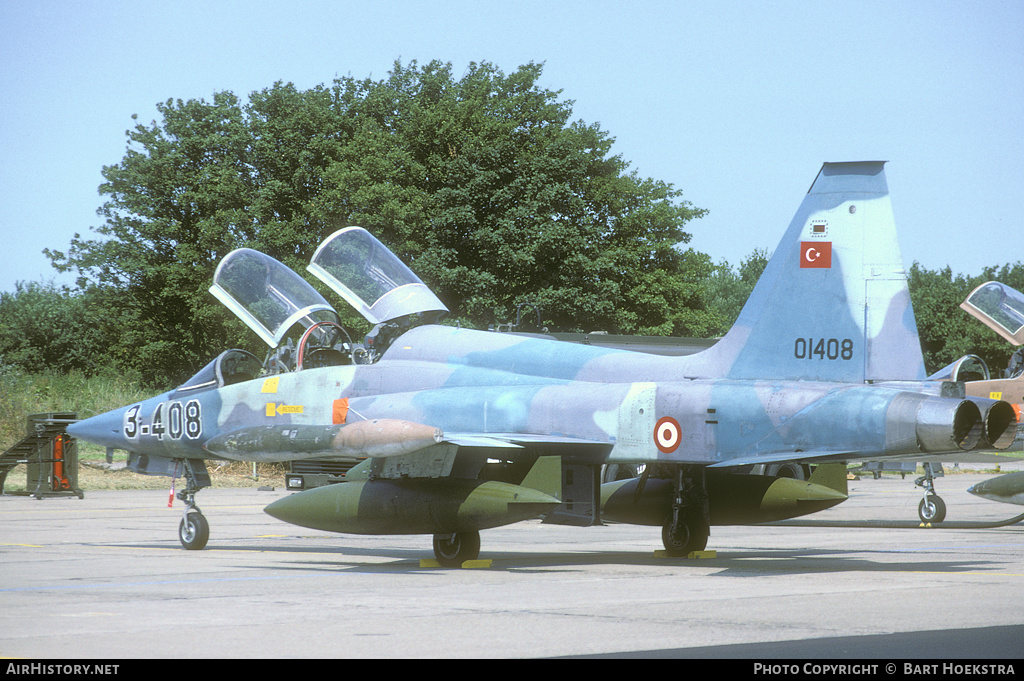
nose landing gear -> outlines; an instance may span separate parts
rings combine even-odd
[[[195,502],[195,495],[200,489],[211,485],[209,475],[202,460],[181,459],[184,468],[186,483],[185,488],[178,493],[177,497],[185,503],[185,508],[182,520],[179,525],[179,539],[183,547],[188,550],[202,550],[206,545],[209,538],[209,523]]]
[[[934,487],[934,478],[942,475],[941,464],[923,463],[925,475],[915,480],[915,485],[923,488],[924,496],[919,504],[918,511],[922,523],[935,524],[942,522],[946,515],[946,507],[944,502],[936,493]],[[933,469],[933,465],[938,467],[938,476]]]

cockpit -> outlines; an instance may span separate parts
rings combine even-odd
[[[1015,346],[1024,345],[1024,294],[999,281],[988,281],[976,287],[959,306]],[[986,381],[991,379],[989,368],[983,360],[975,355],[966,355],[933,374],[930,379],[960,381]],[[1002,373],[1002,378],[1016,379],[1024,375],[1024,350],[1018,349],[1011,357],[1009,365]]]
[[[217,268],[210,292],[271,347],[266,359],[262,363],[250,352],[235,349],[226,351],[179,388],[178,392],[198,392],[265,375],[347,364],[367,364],[376,361],[395,337],[415,324],[436,321],[449,311],[427,286],[383,244],[362,227],[347,227],[332,234],[319,246],[307,269],[346,301],[375,327],[357,343],[343,326],[337,311],[305,279],[276,259],[250,248],[237,249],[226,255]]]
[[[1024,294],[998,281],[989,281],[975,288],[960,307],[984,323],[1012,344],[1018,346],[1024,344]]]

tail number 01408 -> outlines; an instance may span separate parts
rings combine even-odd
[[[797,338],[794,343],[794,357],[798,359],[817,360],[852,360],[854,344],[852,339],[822,338],[817,339],[811,338]]]

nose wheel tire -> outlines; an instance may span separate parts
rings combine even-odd
[[[451,534],[436,534],[433,538],[433,544],[435,557],[442,566],[449,567],[460,567],[465,561],[478,559],[480,549],[480,536],[478,531],[471,531]]]
[[[206,546],[209,536],[209,524],[205,518],[201,513],[193,512],[188,512],[182,520],[179,527],[179,538],[183,547],[188,550],[201,550]]]
[[[927,523],[940,523],[945,519],[946,513],[946,507],[944,502],[940,497],[933,495],[926,495],[919,504],[919,516],[922,522]]]

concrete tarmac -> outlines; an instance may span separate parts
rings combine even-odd
[[[0,657],[121,660],[136,658],[520,658],[576,656],[849,659],[988,659],[1024,657],[1024,527],[926,529],[915,527],[920,493],[909,477],[851,481],[851,499],[812,518],[839,523],[908,520],[911,528],[803,526],[714,527],[708,547],[717,557],[697,560],[658,557],[660,528],[619,525],[583,528],[549,526],[533,521],[482,532],[482,558],[493,560],[490,568],[454,569],[420,567],[420,559],[432,558],[430,536],[354,536],[312,531],[277,522],[261,509],[288,492],[250,489],[206,489],[197,498],[212,528],[205,551],[183,551],[176,536],[183,504],[167,508],[167,491],[85,491],[85,499],[0,496]],[[949,475],[936,482],[952,522],[980,522],[1009,518],[1024,508],[977,499],[964,490],[991,474]]]

